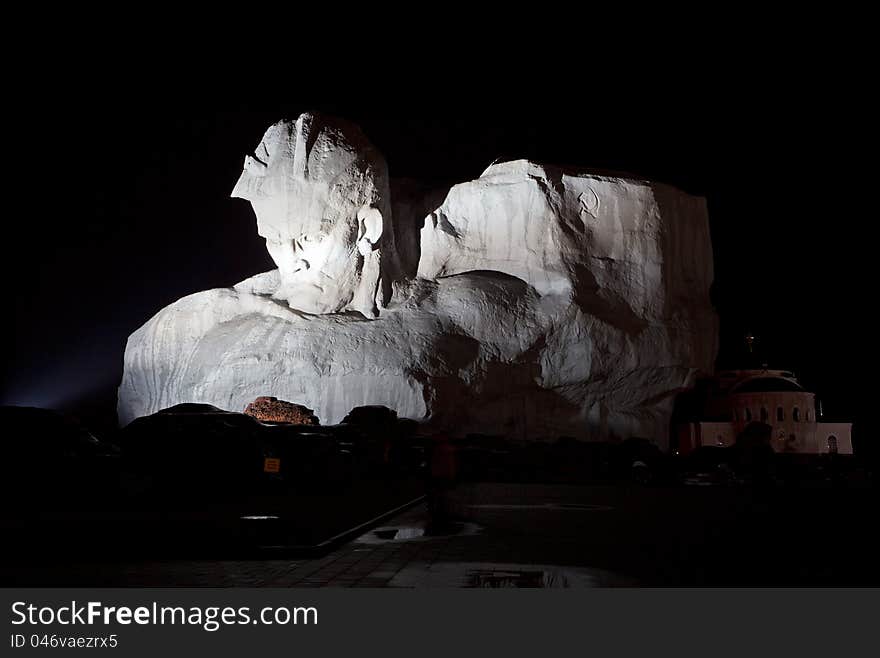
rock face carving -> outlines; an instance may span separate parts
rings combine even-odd
[[[246,156],[243,171],[231,195],[251,201],[257,218],[257,229],[278,269],[280,284],[273,297],[288,303],[290,307],[315,315],[353,310],[372,318],[388,300],[397,268],[394,233],[390,218],[387,166],[383,158],[356,126],[341,120],[305,114],[293,122],[280,121],[269,128],[252,156]],[[381,261],[378,247],[380,239],[383,245]]]
[[[664,185],[518,161],[491,165],[478,179],[441,190],[398,184],[399,197],[391,200],[385,160],[355,126],[316,114],[271,126],[232,193],[252,201],[259,229],[278,268],[229,287],[189,295],[162,310],[129,338],[118,408],[121,423],[180,402],[204,402],[235,411],[265,392],[309,406],[327,424],[339,423],[354,406],[383,405],[452,435],[476,432],[526,439],[554,438],[563,435],[589,439],[648,437],[665,446],[674,395],[714,364],[718,321],[709,301],[712,261],[705,201]]]

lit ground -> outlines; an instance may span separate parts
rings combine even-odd
[[[8,558],[0,568],[2,585],[83,586],[270,586],[409,587],[514,586],[573,587],[611,585],[878,585],[880,578],[876,558],[878,551],[871,492],[827,489],[768,491],[714,487],[645,488],[634,486],[586,486],[484,483],[459,485],[450,498],[450,510],[458,521],[438,534],[432,534],[425,504],[416,505],[322,556],[302,557],[292,554],[254,556],[243,559],[192,556],[177,557],[172,553],[163,558],[65,559],[62,541],[55,556]]]

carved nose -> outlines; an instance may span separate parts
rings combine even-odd
[[[285,260],[292,260],[296,254],[296,250],[295,241],[290,240],[277,243],[278,246],[276,248],[279,252],[280,256]]]
[[[280,241],[267,241],[270,253],[278,266],[282,271],[288,274],[294,274],[300,271],[309,269],[310,265],[303,257],[302,242],[298,240],[289,239]]]
[[[292,239],[283,243],[283,247],[286,257],[292,259],[298,259],[303,250],[302,243],[296,239]]]
[[[290,242],[292,269],[291,267],[293,273],[309,269],[309,263],[301,257],[303,249],[302,243],[298,240],[291,240]]]

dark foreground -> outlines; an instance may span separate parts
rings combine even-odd
[[[469,518],[491,530],[505,550],[506,561],[525,562],[535,561],[586,566],[622,574],[644,585],[702,585],[725,586],[770,585],[863,585],[880,583],[877,557],[880,546],[874,526],[876,506],[863,489],[764,489],[729,487],[637,487],[633,486],[579,487],[481,485],[462,489],[454,496]]]
[[[322,554],[269,551],[247,554],[219,551],[197,554],[164,546],[162,552],[72,554],[69,549],[83,538],[76,528],[47,528],[48,550],[7,556],[0,565],[0,583],[6,586],[231,586],[491,587],[620,586],[879,585],[880,580],[874,506],[870,491],[832,488],[770,488],[710,486],[676,486],[461,483],[445,496],[449,521],[441,527],[431,523],[425,504],[418,504]],[[289,499],[308,521],[302,527],[323,523],[323,534],[365,520],[376,508],[376,496],[346,496]],[[383,499],[387,510],[411,495],[405,484]],[[362,501],[371,499],[368,511]]]

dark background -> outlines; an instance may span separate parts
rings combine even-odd
[[[352,94],[343,102],[302,90],[279,100],[243,91],[237,84],[198,100],[156,83],[122,94],[114,86],[73,84],[30,104],[12,129],[18,133],[7,194],[3,267],[8,309],[1,403],[65,408],[105,427],[112,423],[126,337],[164,306],[191,292],[229,285],[272,267],[247,202],[229,197],[246,153],[253,151],[268,124],[310,109],[334,113],[356,122],[386,156],[392,176],[454,182],[476,177],[492,160],[520,158],[628,172],[666,182],[708,198],[715,262],[713,300],[722,321],[718,367],[745,365],[744,334],[754,332],[759,361],[791,370],[823,400],[826,419],[856,420],[856,441],[873,432],[865,378],[870,357],[865,326],[874,299],[870,217],[860,209],[860,198],[870,194],[870,177],[851,155],[861,149],[862,134],[845,88],[825,73],[819,90],[812,75],[781,68],[761,77],[709,75],[709,82],[667,70],[640,77],[589,75],[564,87],[542,83],[533,76],[507,81],[479,96],[445,81],[442,103],[429,85],[417,84],[399,96]]]

